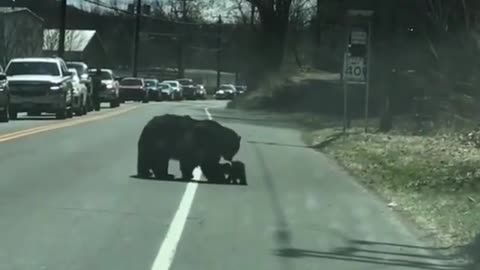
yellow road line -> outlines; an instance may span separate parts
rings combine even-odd
[[[62,128],[69,127],[81,124],[95,121],[108,118],[125,113],[138,108],[141,106],[136,106],[125,109],[101,115],[80,119],[71,120],[66,122],[58,123],[29,129],[5,134],[0,136],[0,142],[3,142],[16,139],[27,136],[43,132],[50,131]]]

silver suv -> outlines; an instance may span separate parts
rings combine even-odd
[[[26,112],[30,115],[39,115],[43,112],[50,113],[55,113],[57,119],[64,119],[72,116],[72,105],[73,87],[71,74],[68,69],[64,61],[60,58],[17,58],[11,60],[6,68],[6,73],[9,84],[11,100],[10,101],[10,119],[17,119],[17,112]]]

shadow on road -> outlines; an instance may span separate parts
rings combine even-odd
[[[147,178],[138,176],[139,175],[131,175],[130,178],[141,180],[151,181],[168,182],[185,183],[189,183],[189,182],[207,185],[223,185],[242,186],[246,186],[249,184],[240,184],[227,182],[215,181],[209,181],[185,180],[180,178],[170,179],[159,179],[152,177]]]
[[[469,261],[468,265],[463,269],[468,270],[476,270],[480,269],[480,233],[478,233],[471,243],[459,248],[459,250],[458,255],[463,257],[464,258]]]
[[[29,116],[21,117],[21,116],[14,120],[17,121],[49,121],[56,120],[55,115],[44,115],[40,116]]]
[[[340,120],[331,117],[320,120],[320,116],[313,118],[310,116],[303,116],[304,118],[301,122],[299,116],[292,117],[292,115],[275,113],[247,112],[243,111],[239,112],[232,110],[217,110],[211,110],[214,119],[222,122],[234,124],[236,123],[270,127],[303,129],[316,128],[314,129],[326,128],[336,126],[340,123]]]
[[[297,123],[296,123],[291,119],[286,118],[288,117],[253,117],[255,116],[247,117],[239,117],[215,114],[213,117],[216,120],[222,122],[234,124],[234,123],[254,125],[274,127],[287,128],[300,128],[301,126]]]
[[[287,249],[278,249],[273,252],[277,256],[291,258],[295,258],[310,257],[353,262],[368,264],[391,266],[398,266],[416,269],[441,270],[464,270],[471,269],[464,263],[459,263],[453,255],[441,255],[433,254],[432,250],[441,250],[442,248],[425,247],[405,245],[390,243],[373,242],[365,241],[350,241],[351,246],[344,247],[335,249],[331,251],[319,251],[293,248]],[[423,249],[425,252],[418,252]],[[378,249],[374,249],[375,245]]]
[[[23,115],[25,116],[20,116],[14,121],[47,121],[56,120],[55,114],[49,113],[42,113],[42,114],[33,116]],[[106,104],[101,106],[101,110],[99,111],[106,110],[112,110],[116,108],[111,108],[110,105]],[[74,118],[83,117],[81,116],[76,116],[74,113],[73,118]],[[88,113],[92,113],[96,111],[92,111]]]
[[[254,141],[247,141],[247,143],[252,144],[268,145],[273,146],[285,147],[302,148],[315,148],[315,146],[311,146],[298,144],[297,145],[293,144],[289,144],[272,142]]]
[[[264,180],[266,187],[267,195],[270,201],[271,206],[275,219],[275,225],[276,229],[274,232],[273,237],[279,249],[284,250],[289,250],[292,246],[293,236],[291,228],[288,222],[288,220],[284,211],[285,207],[281,202],[280,196],[278,193],[274,178],[271,172],[268,168],[268,165],[265,158],[262,153],[258,148],[259,147],[254,147],[257,156],[259,161],[259,167],[262,168],[263,174],[262,180]],[[284,261],[281,265],[283,270],[290,270],[296,268],[288,261]]]

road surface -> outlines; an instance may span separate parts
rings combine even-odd
[[[316,269],[345,270],[372,269],[393,270],[416,269],[457,269],[448,260],[433,253],[386,206],[357,184],[333,162],[303,144],[299,131],[266,115],[223,110],[224,102],[210,101],[172,103],[126,104],[119,108],[92,113],[85,117],[59,121],[53,120],[24,119],[0,125],[0,270],[27,270],[37,269],[60,270],[110,269],[121,270],[189,270],[193,269],[224,270],[260,269],[265,270]],[[198,118],[213,118],[234,129],[242,136],[242,146],[237,158],[247,165],[248,186],[144,180],[130,177],[136,173],[136,142],[143,126],[152,116],[165,113],[188,114]],[[172,172],[179,175],[178,164],[172,161]],[[196,177],[201,178],[201,172],[196,170]]]

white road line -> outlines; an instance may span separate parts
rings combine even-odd
[[[169,270],[173,262],[178,245],[188,217],[188,215],[193,204],[196,191],[198,187],[198,183],[194,182],[187,183],[187,185],[178,208],[170,225],[165,238],[153,263],[151,270]],[[193,173],[193,179],[197,181],[201,180],[202,174],[201,168],[197,167]],[[206,107],[205,112],[209,120],[213,118]]]
[[[204,110],[209,120],[212,120],[212,116],[209,111],[208,108],[205,108]]]
[[[168,270],[172,263],[175,256],[176,250],[179,242],[189,214],[194,198],[198,185],[198,183],[192,182],[188,183],[179,206],[171,223],[164,240],[155,259],[151,269],[154,270]],[[202,174],[200,169],[196,168],[194,171],[194,179],[199,180]]]

